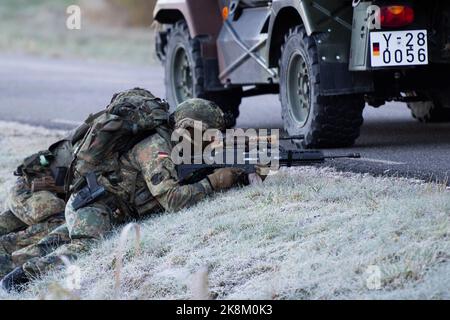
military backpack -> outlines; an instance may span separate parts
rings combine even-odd
[[[68,183],[72,185],[72,191],[77,191],[85,184],[87,175],[94,173],[97,177],[102,176],[112,180],[119,167],[118,161],[121,155],[128,151],[141,140],[160,130],[167,130],[169,114],[169,107],[166,102],[154,96],[146,90],[137,88],[115,95],[106,109],[89,117],[85,122],[84,129],[81,133],[84,137],[75,150],[74,157],[71,167],[71,176]]]

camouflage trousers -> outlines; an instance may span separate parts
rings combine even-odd
[[[0,214],[0,277],[2,277],[11,271],[14,267],[19,266],[31,258],[44,255],[48,252],[49,248],[55,246],[55,241],[60,243],[69,239],[67,228],[65,226],[58,230],[53,235],[52,231],[63,225],[65,221],[64,216],[60,213],[64,211],[65,202],[50,192],[44,191],[33,193],[29,188],[23,178],[18,178],[15,185],[10,191],[8,195],[7,204],[10,210]],[[44,243],[39,243],[44,239]]]
[[[58,213],[64,212],[65,204],[64,200],[57,197],[54,193],[47,191],[32,192],[24,178],[19,177],[14,186],[10,189],[7,200],[7,206],[12,213],[20,220],[24,223],[29,226],[39,223]]]
[[[50,218],[45,221],[29,227],[24,230],[7,234],[0,238],[0,277],[3,277],[15,268],[22,265],[32,258],[44,256],[48,253],[52,251],[63,243],[70,241],[67,228],[64,224],[65,218],[60,216],[56,216]]]
[[[63,265],[62,256],[64,256],[70,260],[74,260],[78,258],[80,254],[86,252],[95,244],[112,230],[114,224],[118,222],[114,217],[115,206],[113,200],[107,196],[105,200],[101,200],[80,209],[76,210],[72,206],[74,195],[69,200],[66,206],[65,215],[68,235],[70,236],[71,241],[60,246],[53,251],[44,256],[31,259],[24,264],[23,268],[26,273],[34,277],[39,276]],[[43,242],[47,241],[44,238]]]

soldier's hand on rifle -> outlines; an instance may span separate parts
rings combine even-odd
[[[239,184],[243,183],[243,176],[245,176],[245,171],[241,169],[233,168],[222,168],[217,170],[212,174],[207,177],[212,187],[216,191],[231,189],[230,188]]]
[[[249,174],[249,179],[250,185],[255,185],[262,184],[263,182],[267,177],[270,172],[270,168],[268,166],[264,165],[256,165],[255,167],[256,171],[255,173]]]
[[[270,172],[270,166],[266,165],[263,165],[260,164],[256,165],[256,173],[262,180],[263,182],[266,179]]]

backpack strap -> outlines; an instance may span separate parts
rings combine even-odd
[[[85,119],[85,124],[89,125],[89,126],[98,118],[102,115],[106,113],[107,111],[107,109],[105,109],[93,114],[90,114],[86,120]]]
[[[87,123],[84,123],[71,132],[69,138],[71,141],[72,145],[74,145],[83,138],[88,131],[89,131],[90,127]]]
[[[97,118],[106,112],[107,111],[103,110],[102,111],[95,114],[95,116],[91,114],[85,122],[85,126],[83,131],[84,135],[83,137],[80,136],[78,141],[82,139],[81,143],[78,146],[74,151],[73,149],[73,157],[71,162],[67,171],[65,182],[64,190],[66,193],[66,202],[68,201],[71,194],[70,185],[72,184],[74,176],[74,171],[76,162],[80,148],[81,148],[88,137],[89,133],[93,128],[92,126],[92,122],[94,119],[93,117]]]
[[[136,190],[138,178],[141,173],[138,171],[132,166],[126,165],[122,163],[121,166],[123,168],[129,171],[134,172],[133,181],[133,183],[130,190],[130,196],[129,201],[130,203],[134,203],[136,195]],[[128,154],[124,154],[123,156],[126,160],[127,162],[131,164],[132,163],[130,158]]]

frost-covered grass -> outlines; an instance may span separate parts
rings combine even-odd
[[[420,299],[450,299],[450,242],[449,237],[450,195],[444,186],[403,179],[384,178],[336,172],[328,168],[305,167],[282,171],[268,178],[263,185],[243,188],[214,196],[192,208],[176,213],[154,216],[141,223],[141,252],[136,256],[132,238],[127,242],[118,299],[177,299],[197,297],[192,275],[206,267],[208,271],[209,291],[212,298],[223,299]],[[120,226],[112,236],[99,244],[93,251],[75,263],[81,268],[81,290],[74,293],[83,299],[111,299],[115,297],[114,278]],[[67,295],[61,288],[67,284],[65,272],[56,272],[36,282],[23,295],[7,295],[0,293],[0,298],[16,298],[63,297]],[[377,273],[372,270],[380,270],[380,286],[378,290],[373,289]],[[39,135],[33,135],[33,139],[40,140]]]

